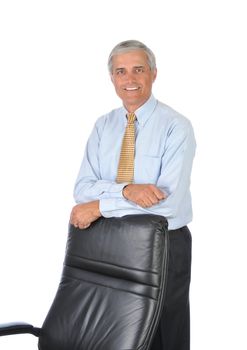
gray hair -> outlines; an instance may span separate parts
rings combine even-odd
[[[122,53],[126,53],[131,51],[142,50],[146,53],[148,61],[148,65],[149,65],[152,72],[156,69],[156,61],[154,53],[147,46],[141,42],[136,40],[128,40],[126,41],[121,42],[114,47],[111,52],[108,59],[108,69],[111,74],[112,72],[112,60],[113,56]]]

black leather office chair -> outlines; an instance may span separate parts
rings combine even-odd
[[[158,323],[165,296],[167,268],[168,264],[168,244],[167,223],[164,217],[152,215],[133,215],[120,218],[100,219],[95,222],[87,229],[82,230],[70,225],[63,271],[60,284],[56,296],[41,329],[28,324],[4,324],[0,326],[0,335],[30,333],[39,337],[38,348],[42,350],[145,350],[149,349]]]

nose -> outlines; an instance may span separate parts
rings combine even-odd
[[[129,84],[134,83],[132,82],[136,81],[135,76],[133,72],[126,72],[125,77],[125,82]]]

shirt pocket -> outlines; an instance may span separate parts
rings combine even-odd
[[[136,160],[135,175],[135,182],[138,183],[147,183],[156,184],[158,179],[160,175],[161,165],[161,158],[160,156],[156,156],[148,155],[144,154],[144,155],[139,156],[137,162]]]

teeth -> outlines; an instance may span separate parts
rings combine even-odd
[[[130,88],[125,88],[125,90],[130,91],[136,90],[139,88],[137,87],[128,87]]]

